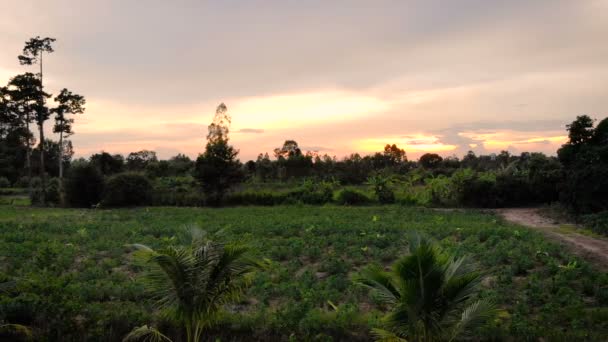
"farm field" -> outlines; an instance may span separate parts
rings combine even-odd
[[[129,244],[140,243],[156,248],[180,243],[180,232],[189,226],[196,225],[226,241],[241,240],[251,245],[261,259],[265,259],[270,266],[257,273],[243,301],[225,308],[220,325],[208,332],[208,336],[225,340],[370,340],[370,329],[377,323],[385,308],[365,289],[353,284],[352,277],[365,266],[375,263],[386,267],[406,252],[406,235],[416,232],[430,236],[449,252],[472,256],[484,273],[482,297],[492,299],[506,313],[476,334],[483,339],[545,340],[602,340],[608,336],[608,276],[544,237],[540,232],[506,222],[500,217],[474,210],[444,211],[396,206],[343,207],[294,205],[270,207],[178,208],[157,207],[107,210],[60,209],[0,206],[0,282],[13,285],[0,293],[0,317],[2,321],[27,325],[50,340],[119,340],[134,327],[153,322],[165,331],[177,331],[168,320],[155,318],[152,301],[142,282],[143,269],[134,263]]]

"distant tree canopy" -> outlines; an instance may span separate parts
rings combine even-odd
[[[419,160],[420,165],[426,169],[433,169],[439,167],[441,162],[443,161],[443,158],[437,154],[433,153],[427,153],[423,155],[422,155]]]

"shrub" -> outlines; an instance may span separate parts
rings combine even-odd
[[[229,194],[226,198],[224,202],[228,205],[257,205],[270,206],[284,203],[286,201],[287,195],[278,193],[266,192],[254,192],[249,191],[245,192],[241,192]]]
[[[369,178],[368,183],[374,187],[375,194],[380,204],[391,204],[395,202],[395,196],[393,191],[390,187],[390,182],[388,178],[378,175]]]
[[[336,201],[340,204],[345,205],[358,205],[370,203],[370,199],[364,194],[358,191],[350,189],[343,189],[338,193]]]
[[[152,198],[152,185],[148,178],[144,174],[131,172],[125,172],[113,176],[108,179],[103,196],[102,204],[105,206],[117,207],[126,206],[136,206],[148,204]]]
[[[29,186],[29,180],[27,176],[23,176],[16,181],[14,185],[16,187],[25,188]]]
[[[286,203],[322,204],[329,203],[333,200],[333,190],[334,184],[330,182],[323,182],[317,183],[310,180],[305,180],[301,186],[294,190],[287,193]]]
[[[67,202],[72,206],[77,207],[89,207],[98,204],[100,201],[104,186],[104,181],[103,177],[97,168],[89,164],[78,164],[72,166],[65,180],[65,193]]]
[[[45,205],[55,206],[61,203],[61,186],[59,178],[52,178],[46,182]],[[42,185],[41,181],[39,177],[33,177],[32,180],[32,188],[30,194],[30,202],[33,204],[41,204],[42,192]]]
[[[604,211],[597,214],[593,214],[584,216],[583,221],[585,225],[593,231],[599,234],[608,235],[608,211]]]
[[[46,188],[46,198],[47,204],[50,204],[55,205],[60,204],[61,200],[61,186],[60,179],[58,178],[51,178],[48,182]]]
[[[7,188],[11,186],[11,184],[7,177],[0,177],[0,188]]]

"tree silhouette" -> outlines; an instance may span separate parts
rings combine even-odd
[[[228,140],[229,125],[231,121],[230,117],[227,112],[227,108],[225,104],[221,103],[217,108],[213,121],[208,127],[207,143],[204,153],[198,156],[193,173],[195,178],[201,183],[203,191],[207,197],[207,200],[214,205],[219,205],[223,197],[230,187],[238,183],[243,179],[243,175],[240,162],[236,158],[239,152],[233,146],[229,145]]]
[[[45,107],[45,101],[46,97],[43,91],[43,53],[53,53],[52,43],[56,40],[53,38],[41,38],[38,36],[26,42],[23,50],[23,54],[18,56],[19,62],[23,65],[32,65],[38,63],[40,68],[39,78],[40,80],[40,93],[39,102],[37,108],[36,122],[38,126],[39,130],[40,167],[41,188],[41,203],[44,204],[45,200],[46,185],[44,167],[44,123],[49,117],[49,113],[48,108]]]
[[[62,164],[63,157],[64,143],[63,139],[68,137],[73,134],[72,127],[74,120],[71,118],[67,118],[66,115],[71,114],[83,114],[85,109],[84,106],[86,102],[83,96],[71,92],[64,88],[61,91],[59,95],[54,98],[54,101],[58,103],[57,107],[51,109],[51,113],[55,113],[55,121],[54,132],[60,134],[59,144],[60,148],[59,169],[59,177],[61,181],[63,178],[63,162]]]

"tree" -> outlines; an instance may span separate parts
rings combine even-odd
[[[395,144],[387,144],[384,148],[384,155],[387,159],[388,163],[394,166],[399,164],[403,162],[407,162],[406,152],[402,149],[398,148],[399,147]]]
[[[427,239],[415,235],[409,242],[409,255],[402,257],[394,263],[390,272],[385,272],[379,267],[369,267],[362,272],[361,276],[356,278],[356,282],[374,291],[378,298],[391,307],[391,311],[383,318],[383,327],[373,330],[379,340],[388,341],[451,341],[468,333],[492,319],[497,313],[492,304],[485,300],[471,301],[480,288],[480,275],[475,269],[471,261],[465,257],[458,258],[444,253]]]
[[[112,155],[106,152],[102,151],[101,153],[93,154],[90,158],[90,163],[100,171],[104,175],[111,175],[117,173],[122,172],[125,164],[123,156],[118,154]]]
[[[170,246],[156,251],[146,246],[137,244],[133,246],[138,250],[137,258],[151,267],[146,279],[146,287],[157,300],[158,309],[170,312],[185,329],[188,342],[200,341],[204,329],[214,324],[221,307],[237,300],[251,282],[253,272],[260,266],[251,256],[251,251],[247,246],[237,243],[222,243],[209,240],[204,232],[196,228],[191,229],[190,243],[186,246]],[[135,328],[123,341],[137,341],[154,336],[163,338],[158,340],[169,340],[169,338],[161,334],[156,330],[147,326]]]
[[[566,126],[569,133],[569,144],[576,145],[585,143],[589,141],[593,136],[593,124],[594,120],[587,115],[580,115],[582,116],[577,116],[576,120],[570,124]]]
[[[422,167],[426,169],[433,169],[439,167],[443,159],[442,157],[437,154],[431,153],[426,153],[420,157],[419,162]]]
[[[44,206],[45,202],[45,186],[44,161],[44,123],[49,117],[49,113],[48,109],[45,105],[45,99],[50,96],[43,92],[43,53],[53,53],[52,43],[56,40],[53,38],[41,38],[38,36],[26,42],[23,51],[23,55],[18,56],[21,65],[30,65],[38,63],[40,67],[39,80],[40,78],[40,91],[39,102],[36,109],[36,120],[39,130],[40,168],[40,176],[42,184],[41,201]]]
[[[234,185],[243,180],[243,174],[241,169],[241,165],[237,158],[239,151],[232,147],[228,142],[229,125],[231,121],[230,116],[228,115],[226,106],[222,103],[217,108],[213,122],[208,127],[209,133],[207,137],[207,142],[204,154],[199,155],[196,161],[194,171],[194,177],[201,183],[203,191],[210,202],[215,205],[219,205],[226,192]]]
[[[560,148],[557,152],[559,160],[564,167],[564,176],[563,181],[560,185],[560,201],[577,214],[590,213],[608,210],[608,144],[606,138],[607,124],[604,118],[594,130],[593,121],[588,115],[578,116],[571,124],[566,126],[569,132],[569,141]]]
[[[274,152],[275,156],[277,159],[284,158],[286,159],[292,157],[298,157],[302,155],[302,150],[298,147],[298,143],[294,140],[286,140],[283,145],[283,146],[279,148],[275,148]]]
[[[64,137],[66,138],[73,134],[72,127],[74,120],[73,118],[67,118],[66,115],[71,114],[83,114],[85,109],[84,106],[86,102],[83,96],[71,92],[64,88],[61,91],[59,95],[54,98],[54,101],[58,103],[57,107],[51,109],[51,113],[55,113],[55,125],[53,130],[55,133],[59,133],[60,137],[59,141],[60,151],[60,161],[63,159],[63,155]],[[59,177],[61,181],[63,178],[63,163],[59,162]]]
[[[25,73],[11,78],[5,91],[10,101],[7,106],[16,119],[19,126],[23,138],[26,144],[26,156],[25,160],[28,179],[31,179],[32,172],[31,161],[31,147],[33,143],[33,138],[29,126],[36,118],[36,113],[40,111],[40,98],[49,96],[42,91],[42,85],[40,80],[33,73]]]
[[[144,171],[147,165],[151,163],[158,162],[158,159],[155,151],[142,150],[137,152],[133,152],[128,155],[126,159],[126,165],[128,170],[135,171]]]

